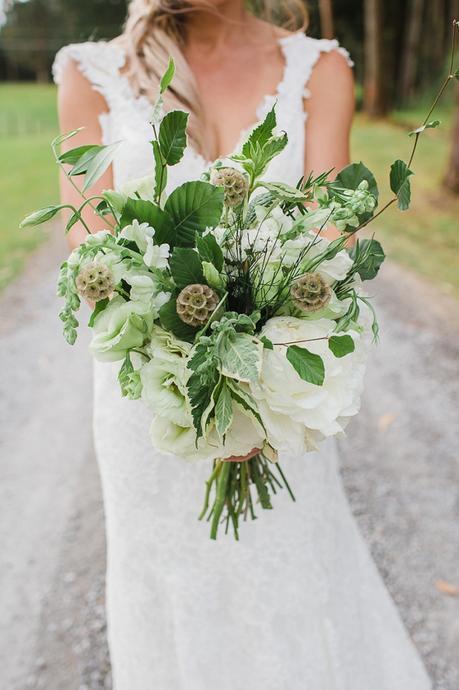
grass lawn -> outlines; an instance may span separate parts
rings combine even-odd
[[[0,84],[0,286],[0,290],[21,270],[27,256],[46,236],[46,231],[42,228],[21,230],[17,227],[20,221],[28,212],[56,201],[58,197],[58,183],[57,170],[49,144],[57,132],[57,123],[55,105],[56,91],[52,85]]]
[[[0,84],[0,289],[20,271],[28,253],[39,244],[46,235],[46,230],[18,230],[18,223],[25,213],[58,200],[57,172],[49,144],[57,131],[54,87],[28,84]],[[377,237],[381,238],[389,256],[417,271],[434,282],[444,291],[459,297],[459,234],[458,229],[459,199],[448,195],[441,189],[441,180],[446,168],[450,144],[449,135],[450,112],[441,111],[436,117],[444,121],[441,128],[427,132],[421,139],[414,165],[415,175],[412,179],[413,203],[410,211],[402,213],[393,207],[371,226]],[[428,107],[417,108],[399,113],[395,113],[389,121],[370,121],[362,115],[357,116],[352,138],[352,160],[363,160],[375,174],[380,184],[382,202],[389,197],[388,174],[390,164],[397,158],[407,159],[412,141],[405,132],[419,124]],[[450,91],[445,100],[452,101]]]

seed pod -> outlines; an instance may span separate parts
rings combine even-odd
[[[239,206],[244,200],[248,191],[248,181],[245,175],[234,168],[226,167],[224,168],[216,168],[211,171],[211,183],[217,186],[222,186],[224,190],[224,202],[227,207],[233,208]]]
[[[291,295],[293,303],[301,310],[305,312],[315,312],[325,307],[331,299],[332,291],[319,273],[308,273],[300,278],[291,285]]]
[[[176,308],[179,318],[185,323],[191,326],[196,327],[205,325],[218,304],[219,300],[218,295],[209,286],[202,284],[192,284],[182,289],[177,298]]]
[[[109,268],[103,264],[92,262],[83,266],[80,270],[76,279],[76,286],[79,293],[85,299],[97,302],[108,297],[113,292],[114,286],[113,276]]]

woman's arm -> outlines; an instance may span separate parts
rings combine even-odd
[[[95,91],[87,79],[83,76],[75,62],[70,62],[66,68],[58,93],[58,107],[60,130],[65,133],[84,126],[83,131],[63,143],[62,148],[64,150],[87,144],[101,144],[102,134],[99,122],[99,115],[107,110],[107,105],[102,95]],[[82,198],[62,172],[60,181],[62,202],[72,204],[77,207],[82,203]],[[107,228],[107,224],[87,205],[82,214],[85,222],[93,232]],[[111,167],[96,184],[88,190],[87,195],[95,195],[106,189],[113,188]],[[71,249],[77,246],[85,239],[87,232],[81,224],[76,224],[69,233],[68,238]],[[72,177],[76,184],[81,187],[82,177]]]
[[[354,85],[352,71],[345,57],[335,50],[321,55],[308,84],[312,96],[305,100],[305,109],[308,114],[305,139],[305,174],[312,172],[317,175],[333,168],[332,178],[350,162],[349,143],[350,132],[354,111]],[[331,227],[325,234],[329,238],[337,237],[339,233]]]

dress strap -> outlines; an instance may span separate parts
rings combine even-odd
[[[72,60],[76,62],[81,72],[91,84],[94,90],[98,91],[105,99],[110,109],[121,100],[132,97],[127,80],[119,73],[125,63],[125,55],[123,49],[115,43],[101,42],[88,42],[77,44],[70,44],[60,49],[56,55],[52,68],[53,76],[56,85],[61,83],[66,66]]]
[[[279,40],[285,57],[286,64],[284,78],[280,90],[286,94],[295,95],[300,92],[304,98],[310,97],[310,93],[307,86],[314,67],[323,52],[328,53],[335,50],[344,56],[349,65],[352,67],[354,63],[351,59],[348,51],[341,47],[336,39],[315,39],[307,36],[302,33],[296,33]]]

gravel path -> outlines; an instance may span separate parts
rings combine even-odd
[[[61,339],[54,288],[56,263],[66,250],[57,235],[34,256],[26,272],[3,296],[1,301],[0,350],[2,369],[0,384],[0,429],[2,444],[0,495],[0,609],[0,661],[4,687],[13,690],[29,688],[52,690],[94,690],[111,687],[103,603],[104,537],[100,489],[91,440],[91,372],[85,336],[72,352]],[[362,414],[351,424],[349,438],[342,441],[343,475],[351,504],[383,576],[435,681],[435,690],[459,690],[459,530],[459,427],[458,420],[459,306],[394,265],[386,265],[377,284],[377,302],[381,319],[381,345],[373,350]]]

